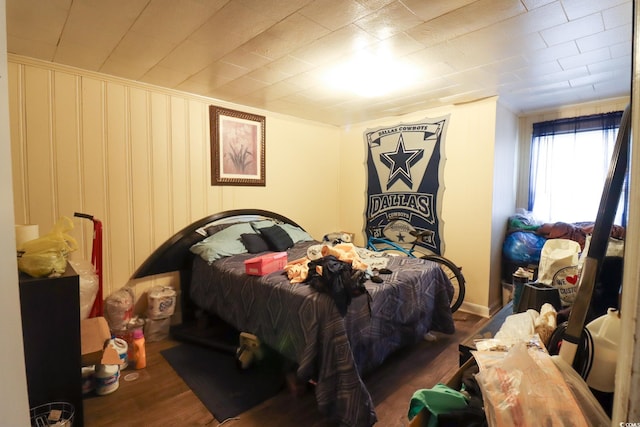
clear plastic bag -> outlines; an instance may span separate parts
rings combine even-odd
[[[118,331],[126,329],[128,322],[132,319],[134,304],[134,292],[132,288],[126,286],[109,295],[105,300],[104,311],[104,315],[112,331]]]
[[[80,311],[80,318],[84,319],[88,318],[94,303],[99,287],[99,279],[94,267],[88,260],[74,261],[69,259],[69,262],[79,276]]]
[[[77,242],[68,232],[73,229],[73,223],[71,219],[67,217],[61,217],[50,232],[38,238],[25,242],[17,248],[20,255],[18,259],[18,266],[19,270],[34,277],[57,276],[63,274],[66,269],[67,260],[69,253],[76,250],[78,246]]]
[[[586,427],[589,425],[564,378],[547,353],[540,351],[528,351],[525,344],[521,343],[511,348],[502,361],[480,371],[476,378],[481,389],[488,421],[490,426],[503,426],[507,427],[522,426]]]

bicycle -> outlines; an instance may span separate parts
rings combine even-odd
[[[392,252],[399,253],[412,258],[420,258],[436,262],[443,271],[451,283],[454,291],[450,301],[451,312],[453,313],[459,309],[464,299],[466,289],[465,284],[466,282],[460,267],[447,258],[443,256],[435,254],[424,254],[416,249],[417,244],[425,239],[423,238],[431,233],[427,230],[419,231],[412,230],[408,231],[415,239],[409,248],[403,246],[396,242],[384,237],[374,237],[373,233],[369,225],[367,225],[368,231],[368,236],[366,248],[376,252]],[[390,225],[399,220],[393,220],[388,224]],[[366,222],[370,225],[370,220]]]

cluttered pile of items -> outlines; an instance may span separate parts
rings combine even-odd
[[[539,263],[530,269],[519,267],[513,272],[513,314],[509,315],[493,338],[476,340],[472,358],[463,365],[450,383],[416,391],[411,400],[408,414],[412,427],[424,425],[435,426],[610,426],[618,350],[621,333],[620,305],[622,290],[623,252],[622,242],[614,236],[614,220],[621,196],[628,164],[630,137],[630,109],[628,105],[623,115],[596,219],[591,233],[580,244],[573,239],[547,239],[541,247]],[[421,414],[421,423],[414,422]]]
[[[601,300],[592,301],[585,315],[586,323],[579,333],[572,362],[560,356],[562,346],[572,344],[567,340],[568,320],[579,296],[579,278],[583,272],[586,253],[580,253],[571,242],[556,242],[545,251],[537,272],[537,280],[558,276],[557,272],[570,265],[575,278],[556,283],[535,281],[532,271],[520,268],[513,275],[513,297],[509,314],[493,337],[474,339],[473,358],[466,363],[450,383],[416,391],[411,399],[408,415],[412,426],[449,426],[458,425],[481,426],[601,426],[610,424],[617,356],[620,334],[620,313],[617,300],[615,307],[608,307],[603,315],[600,311]]]
[[[103,298],[102,257],[102,222],[89,214],[75,213],[75,217],[91,220],[93,227],[91,260],[71,259],[70,254],[78,249],[79,245],[71,233],[74,227],[72,219],[64,216],[59,219],[50,232],[40,235],[38,225],[16,225],[16,242],[19,271],[31,277],[55,278],[64,274],[69,264],[77,274],[79,286],[82,378],[82,394],[107,395],[119,388],[121,372],[125,369],[142,369],[146,367],[146,356],[145,343],[159,341],[168,337],[171,320],[176,304],[176,291],[169,285],[152,286],[146,293],[147,308],[144,316],[134,316],[135,293],[133,287],[126,286]],[[137,378],[136,373],[132,372],[129,378]]]

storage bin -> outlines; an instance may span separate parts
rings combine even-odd
[[[287,263],[287,252],[275,252],[252,258],[244,261],[246,273],[252,275],[262,276],[284,268]]]

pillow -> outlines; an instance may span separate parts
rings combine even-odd
[[[311,236],[305,231],[299,227],[289,224],[280,224],[279,226],[284,229],[291,238],[294,243],[302,241],[314,241],[313,237]]]
[[[258,221],[253,221],[252,220],[251,225],[256,232],[257,232],[262,228],[270,227],[276,225],[275,221],[271,220],[256,220]]]
[[[227,227],[220,231],[191,246],[190,251],[195,254],[200,255],[206,262],[212,262],[220,258],[248,252],[240,239],[241,234],[246,233],[255,233],[249,223],[238,223]]]
[[[243,233],[240,237],[243,244],[245,246],[249,253],[253,254],[263,252],[269,251],[269,247],[267,241],[260,234],[252,233]]]
[[[284,229],[277,225],[272,226],[259,229],[259,231],[265,239],[269,245],[271,249],[279,252],[284,251],[294,245],[294,242]]]
[[[207,237],[212,235],[224,229],[231,225],[236,224],[240,222],[227,222],[217,223],[213,222],[205,225],[195,230],[195,232],[203,236]]]

